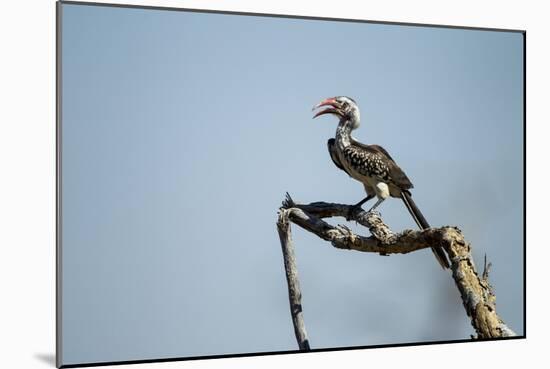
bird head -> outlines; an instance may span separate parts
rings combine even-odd
[[[313,107],[312,111],[327,106],[328,108],[319,111],[312,117],[315,118],[325,114],[331,114],[339,117],[340,121],[347,121],[351,123],[351,128],[354,129],[359,128],[360,118],[359,108],[354,100],[345,96],[338,96],[325,99]]]

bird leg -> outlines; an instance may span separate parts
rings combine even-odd
[[[347,217],[345,218],[349,221],[353,213],[361,208],[362,205],[371,199],[375,197],[375,194],[371,194],[373,195],[369,195],[356,204],[349,208]]]
[[[385,199],[383,198],[379,198],[379,200],[375,203],[373,207],[367,211],[367,213],[372,211],[376,209]]]
[[[371,194],[373,195],[369,195],[353,206],[353,208],[357,208],[362,206],[365,203],[371,199],[375,197],[375,194]]]

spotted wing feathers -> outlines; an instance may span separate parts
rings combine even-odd
[[[351,144],[344,150],[344,154],[359,170],[363,174],[372,177],[377,177],[384,182],[393,184],[400,189],[405,190],[413,188],[413,185],[404,172],[395,162],[387,151],[379,145],[365,145],[353,140]]]

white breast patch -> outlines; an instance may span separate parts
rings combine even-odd
[[[390,193],[389,188],[387,184],[383,182],[378,182],[375,187],[376,194],[378,198],[383,199],[385,199],[390,196]]]

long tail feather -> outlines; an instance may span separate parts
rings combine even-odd
[[[421,212],[416,205],[411,196],[410,192],[406,191],[401,191],[402,199],[404,203],[408,210],[420,229],[426,229],[431,227]],[[440,265],[445,269],[451,267],[449,262],[446,254],[442,247],[432,247],[433,252]]]

